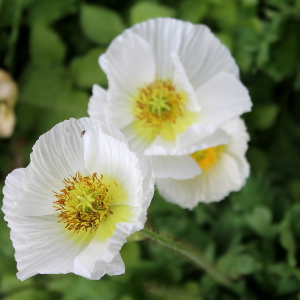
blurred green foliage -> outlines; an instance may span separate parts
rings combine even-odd
[[[15,279],[16,268],[8,230],[4,221],[0,221],[0,298],[6,300],[42,300],[47,299],[76,300],[205,299],[209,300],[262,299],[300,300],[299,246],[300,242],[300,72],[300,0],[143,0],[0,0],[0,67],[9,71],[18,83],[20,92],[17,108],[17,125],[12,138],[0,140],[0,187],[2,188],[6,175],[17,167],[25,167],[29,162],[29,154],[34,143],[38,137],[62,120],[87,116],[87,105],[93,82],[107,87],[107,80],[97,63],[98,56],[103,53],[112,39],[134,23],[160,16],[168,16],[208,25],[231,51],[241,70],[241,79],[249,90],[254,104],[253,112],[244,116],[252,139],[248,155],[252,171],[245,187],[239,193],[233,193],[223,202],[211,204],[200,204],[192,211],[184,210],[166,202],[156,193],[149,210],[149,222],[155,230],[202,250],[223,272],[232,278],[243,292],[244,297],[240,298],[217,284],[211,278],[183,259],[152,241],[128,242],[121,250],[127,272],[121,276],[105,277],[99,281],[90,281],[72,274],[62,275],[39,275],[22,282]]]

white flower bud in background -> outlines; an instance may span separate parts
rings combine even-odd
[[[18,92],[17,86],[8,73],[0,69],[0,138],[6,138],[11,136],[13,132],[16,120],[15,117],[14,108]]]

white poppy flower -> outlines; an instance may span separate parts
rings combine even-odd
[[[106,53],[101,56],[99,61],[102,68],[108,76],[109,87],[107,91],[96,85],[93,90],[93,95],[90,100],[88,112],[91,117],[102,118],[114,125],[123,132],[133,150],[140,151],[149,156],[159,156],[188,154],[209,146],[224,142],[225,136],[217,130],[227,122],[245,112],[250,110],[251,104],[247,89],[243,86],[238,77],[238,67],[227,49],[211,32],[205,25],[195,25],[191,23],[169,18],[159,18],[138,24],[126,30],[111,43]],[[172,159],[168,159],[168,167],[172,168]]]
[[[119,251],[129,235],[143,228],[146,220],[146,212],[153,195],[153,173],[149,160],[144,158],[140,160],[128,147],[127,141],[117,129],[103,122],[93,119],[83,118],[78,120],[73,119],[60,123],[38,139],[33,148],[30,164],[25,168],[15,170],[8,176],[3,190],[4,196],[3,210],[5,214],[5,219],[11,229],[11,237],[15,251],[19,279],[23,280],[38,273],[65,273],[72,272],[90,279],[100,279],[104,274],[115,275],[124,273],[124,266]]]
[[[247,143],[249,139],[244,122],[239,118],[230,121],[221,128],[227,134],[229,139],[226,144],[222,144],[202,150],[197,151],[191,155],[179,156],[173,156],[173,161],[178,160],[178,166],[185,159],[195,161],[201,174],[191,179],[180,180],[179,171],[178,174],[169,172],[169,178],[165,178],[157,179],[156,183],[158,190],[163,197],[170,202],[175,203],[184,208],[193,208],[200,202],[204,202],[208,203],[214,201],[219,201],[223,199],[232,191],[236,191],[240,190],[249,174],[249,165],[245,157],[245,153],[247,149]],[[191,167],[181,164],[181,173],[189,172]],[[161,165],[157,164],[153,166],[159,169],[158,171],[164,167],[163,162]]]

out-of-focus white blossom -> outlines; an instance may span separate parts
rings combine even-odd
[[[6,138],[10,137],[13,132],[16,120],[15,119],[14,107],[16,102],[17,96],[17,86],[8,73],[0,69],[0,137]]]

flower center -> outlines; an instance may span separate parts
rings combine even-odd
[[[134,99],[134,113],[135,117],[142,121],[143,126],[148,127],[152,127],[160,130],[166,122],[175,123],[178,117],[183,115],[182,111],[188,96],[184,93],[180,93],[176,90],[174,86],[170,80],[156,80],[152,83],[144,86],[145,87],[140,88],[138,93]]]
[[[64,180],[65,188],[60,191],[61,193],[55,193],[55,196],[58,200],[54,202],[56,210],[61,213],[57,216],[61,219],[57,222],[65,223],[67,229],[77,233],[82,230],[92,232],[96,230],[101,221],[106,221],[108,215],[114,213],[109,209],[110,205],[113,200],[112,196],[108,194],[110,186],[103,182],[103,174],[99,178],[95,172],[92,176],[83,176],[77,172],[75,176]],[[116,186],[118,185],[114,182]]]
[[[152,96],[154,97],[149,100],[149,108],[152,114],[159,115],[169,112],[171,109],[170,104],[169,106],[168,99],[163,98],[160,94],[159,96]]]
[[[218,145],[220,146],[212,147],[208,148],[204,150],[200,150],[192,154],[191,155],[191,156],[197,163],[201,169],[205,171],[209,171],[217,162],[224,151],[225,149],[225,145]]]

